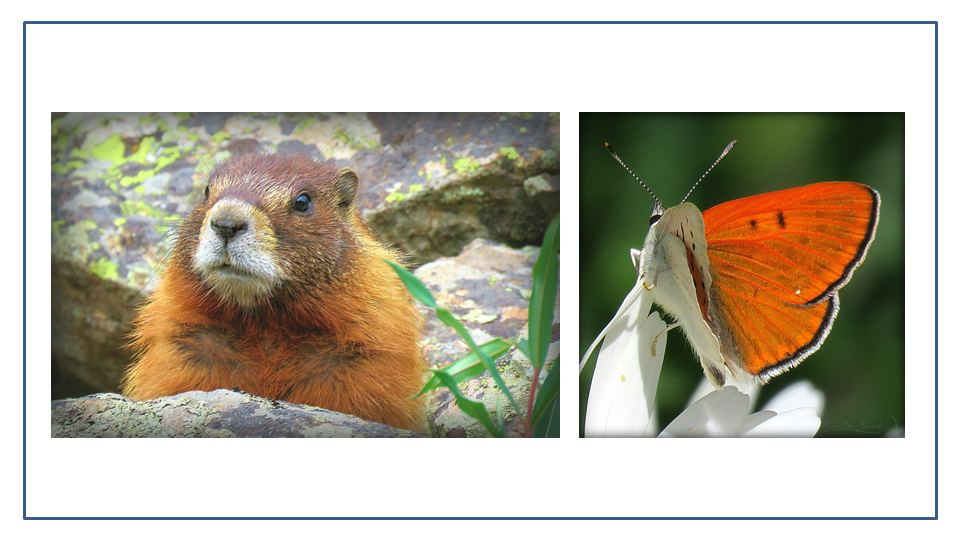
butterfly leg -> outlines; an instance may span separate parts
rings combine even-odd
[[[652,342],[651,347],[651,355],[655,357],[656,355],[656,346],[658,341],[660,337],[670,330],[678,327],[681,324],[676,322],[669,325],[663,330],[655,336]]]

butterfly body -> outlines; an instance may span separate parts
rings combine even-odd
[[[638,269],[642,274],[644,286],[653,292],[654,300],[678,321],[696,354],[709,380],[718,388],[731,381],[739,386],[763,382],[797,365],[819,347],[829,332],[839,309],[838,289],[847,283],[869,248],[879,217],[880,196],[868,186],[846,182],[829,182],[794,188],[728,202],[702,212],[688,202],[664,211],[656,205]]]
[[[684,203],[662,212],[657,221],[652,224],[645,241],[640,271],[643,275],[644,286],[652,291],[655,302],[676,319],[700,360],[705,373],[716,386],[723,386],[726,372],[718,338],[710,323],[710,290],[712,283],[702,214],[692,203]]]

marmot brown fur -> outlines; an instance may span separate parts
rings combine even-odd
[[[425,367],[419,343],[422,320],[410,295],[392,269],[382,259],[399,261],[398,254],[382,246],[354,207],[359,182],[355,172],[303,156],[248,154],[228,159],[211,174],[205,197],[180,224],[177,242],[158,286],[134,320],[133,345],[139,353],[122,382],[123,394],[140,401],[192,390],[238,389],[263,397],[322,407],[402,428],[423,431],[425,419],[423,399],[411,399],[422,387]]]

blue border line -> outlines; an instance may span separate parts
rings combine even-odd
[[[938,375],[939,371],[938,296],[938,257],[939,235],[938,227],[939,139],[939,97],[938,88],[939,80],[938,21],[24,21],[23,28],[23,250],[23,351],[23,521],[92,520],[319,520],[334,521],[355,520],[378,521],[401,521],[422,520],[441,521],[476,520],[480,521],[493,520],[607,521],[611,520],[684,521],[724,521],[737,520],[760,521],[860,520],[875,521],[906,520],[939,520],[939,414]],[[773,24],[794,25],[857,25],[861,24],[884,25],[921,25],[930,24],[934,25],[935,79],[935,203],[934,207],[935,223],[935,298],[935,367],[934,395],[935,411],[935,460],[934,465],[935,507],[933,516],[875,517],[610,517],[484,517],[468,516],[444,517],[196,517],[27,517],[26,512],[26,201],[26,86],[27,46],[26,31],[29,24],[57,25],[64,24],[81,24],[85,25],[176,24],[232,25],[245,24],[292,24],[409,25],[423,24],[436,25],[599,25],[655,25],[666,24],[689,25],[713,24],[736,25],[769,25]]]
[[[27,394],[26,383],[27,334],[26,329],[26,305],[27,297],[26,278],[27,274],[26,269],[27,254],[26,249],[26,180],[27,176],[26,143],[26,85],[27,75],[26,71],[27,63],[26,58],[27,40],[26,33],[27,23],[24,21],[23,32],[23,126],[23,230],[23,321],[23,439],[22,444],[23,456],[23,513],[24,519],[29,519],[26,515],[26,457],[27,453],[26,442],[26,398]]]
[[[361,25],[504,25],[655,25],[665,24],[688,25],[713,24],[736,25],[768,25],[772,24],[791,25],[827,24],[838,25],[865,24],[893,24],[937,24],[937,21],[435,21],[423,20],[421,21],[25,21],[25,24],[105,24],[109,25],[150,24],[193,24],[216,25],[277,24],[313,24],[336,25],[340,24]]]
[[[939,312],[938,299],[939,295],[938,290],[939,277],[938,272],[939,222],[938,207],[939,165],[939,97],[938,93],[939,83],[938,69],[939,65],[938,48],[938,25],[934,22],[935,36],[934,42],[935,58],[935,118],[935,202],[934,206],[935,218],[935,250],[934,254],[935,262],[934,268],[935,278],[935,293],[934,297],[935,307],[934,315],[935,319],[934,329],[935,335],[935,378],[934,393],[935,415],[935,442],[934,446],[935,456],[935,472],[934,476],[935,486],[935,510],[934,517],[938,518],[939,506],[939,436],[938,432],[939,424],[939,412],[938,408],[939,400],[938,392],[939,388],[938,376],[939,366],[939,342],[938,329],[939,325],[938,316]]]

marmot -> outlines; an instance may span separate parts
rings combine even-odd
[[[381,245],[354,205],[359,183],[356,172],[303,156],[248,154],[228,159],[211,173],[205,197],[179,225],[178,239],[157,288],[135,317],[132,344],[138,354],[122,382],[123,394],[140,401],[194,390],[237,389],[259,396],[325,408],[406,429],[425,431],[425,413],[423,399],[411,399],[423,386],[425,367],[420,345],[422,319],[396,273],[382,259],[400,261],[399,254]]]

